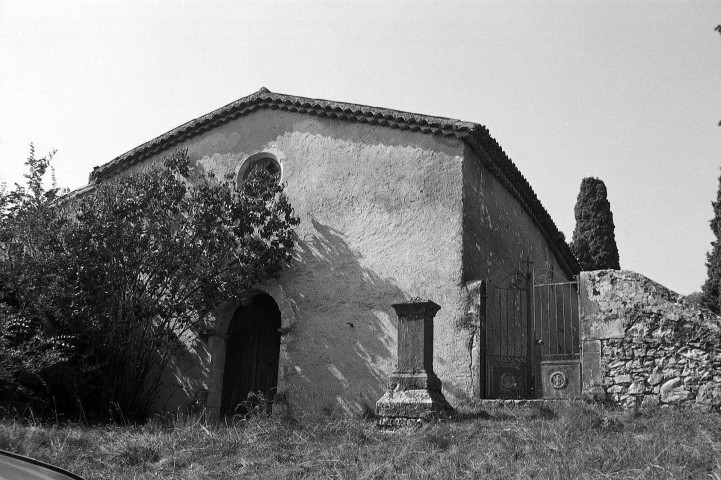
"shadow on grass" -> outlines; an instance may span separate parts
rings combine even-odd
[[[530,420],[541,419],[550,420],[559,417],[558,412],[552,407],[544,403],[529,403],[531,404],[517,406],[513,405],[495,405],[485,406],[482,404],[467,405],[459,407],[452,418],[453,421],[460,422],[472,420],[507,421],[508,420]]]

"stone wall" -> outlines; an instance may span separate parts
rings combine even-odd
[[[582,273],[580,279],[582,346],[583,392],[587,396],[612,402],[624,407],[668,405],[692,406],[696,408],[721,410],[721,318],[695,304],[683,302],[683,297],[637,273],[626,271],[603,270]]]

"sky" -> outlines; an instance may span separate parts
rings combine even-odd
[[[575,223],[573,210],[582,178],[592,175],[605,181],[615,224],[621,267],[641,273],[681,294],[699,291],[706,277],[705,258],[714,238],[708,224],[719,185],[721,150],[721,36],[713,30],[721,21],[721,2],[653,1],[294,1],[67,1],[0,0],[0,182],[21,182],[31,141],[40,155],[56,149],[54,160],[57,185],[73,189],[86,185],[91,169],[181,124],[258,90],[262,86],[279,93],[370,105],[470,121],[485,125],[519,168],[567,239],[571,239]]]

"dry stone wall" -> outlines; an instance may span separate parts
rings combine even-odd
[[[686,303],[681,296],[639,274],[628,271],[603,270],[581,273],[580,284],[583,354],[582,361],[584,394],[599,399],[604,399],[625,407],[644,406],[675,405],[721,411],[721,318],[695,304]]]

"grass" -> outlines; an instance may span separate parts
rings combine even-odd
[[[350,478],[354,479],[439,478],[555,478],[709,478],[721,480],[721,414],[671,410],[626,413],[584,404],[561,403],[550,406],[505,407],[486,412],[469,410],[452,421],[390,431],[377,430],[371,420],[308,416],[298,419],[252,418],[218,426],[191,418],[156,420],[142,426],[41,425],[37,422],[17,419],[0,422],[0,448],[56,464],[90,479]]]

